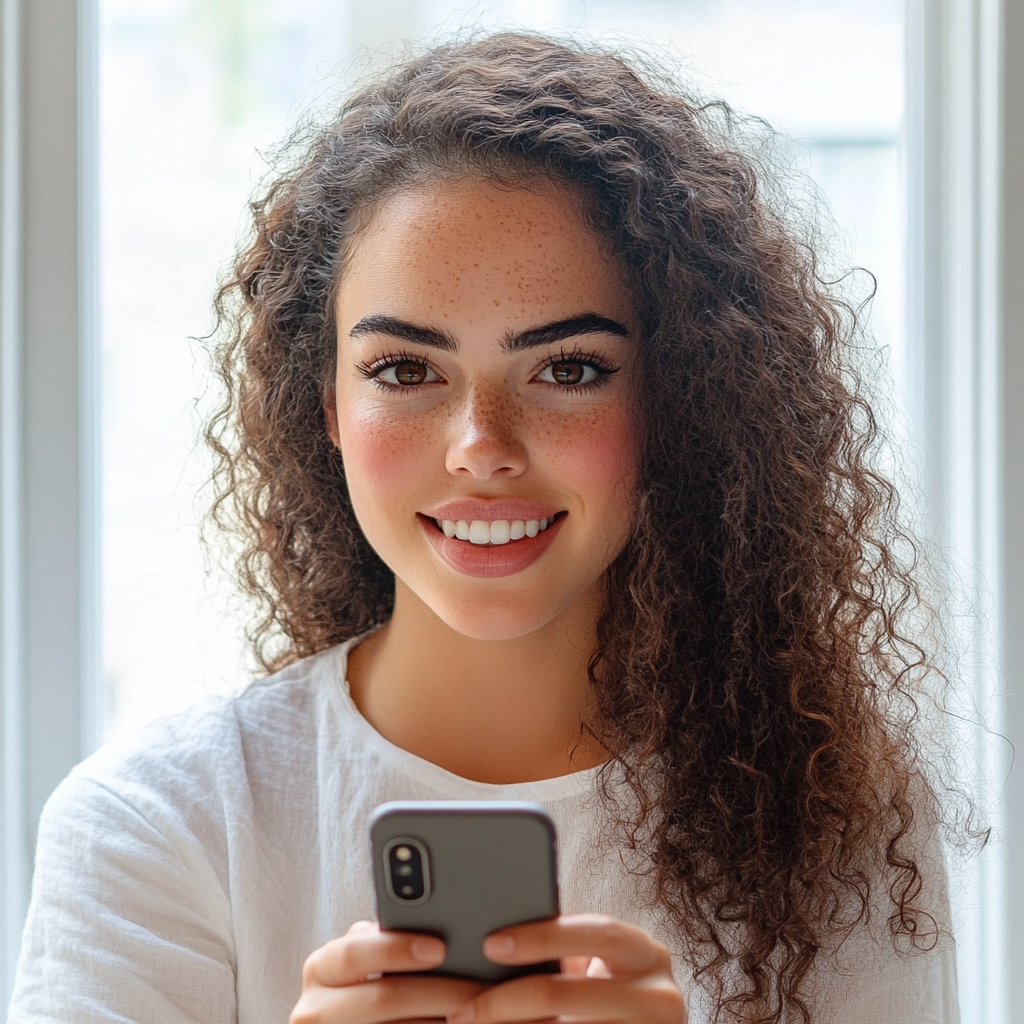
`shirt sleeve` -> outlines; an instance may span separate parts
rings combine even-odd
[[[912,1021],[916,1024],[959,1024],[960,1019],[957,1001],[955,948],[952,940],[947,937],[932,951],[893,956],[891,943],[885,957],[880,949],[864,950],[863,966],[873,969],[855,972],[841,971],[822,986],[825,990],[820,1019],[837,1024],[902,1024]]]
[[[854,930],[833,956],[825,954],[815,966],[811,988],[815,995],[813,1002],[821,1020],[836,1024],[959,1024],[956,970],[956,945],[953,937],[945,863],[936,822],[917,824],[914,853],[921,873],[922,888],[914,903],[920,910],[916,941],[901,935],[895,942],[888,924],[893,908],[885,885],[875,884],[869,921]]]
[[[236,1020],[234,951],[229,900],[205,850],[170,813],[164,814],[158,800],[130,800],[101,781],[73,772],[49,799],[41,819],[32,892],[8,1024],[103,1024],[131,1022],[170,1024],[227,1024]]]

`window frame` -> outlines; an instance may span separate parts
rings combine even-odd
[[[96,217],[97,12],[95,0],[2,0],[0,7],[0,176],[0,586],[0,667],[2,671],[2,887],[2,999],[8,1000],[27,901],[36,831],[41,807],[54,787],[81,758],[94,749],[99,706],[98,635],[98,495],[96,299],[97,248]]]
[[[27,898],[36,828],[42,804],[61,778],[97,745],[101,705],[99,653],[99,558],[97,127],[98,0],[0,0],[0,667],[2,691],[0,841],[0,1000],[8,1001]],[[1024,308],[1024,107],[1003,100],[1024,94],[1024,6],[993,0],[907,0],[908,78],[908,303],[912,376],[920,382],[913,399],[936,516],[979,575],[977,589],[994,595],[992,634],[997,670],[978,668],[972,683],[991,705],[991,729],[1024,747],[1024,530],[1015,529],[1015,511],[1024,508]],[[978,866],[979,897],[961,956],[964,1020],[1003,1024],[1024,1016],[1024,973],[1010,969],[1010,951],[1024,949],[1024,765],[989,744],[983,748],[1007,780],[994,811],[998,839]]]
[[[946,549],[950,600],[968,626],[957,678],[966,712],[982,719],[959,730],[964,766],[977,765],[980,777],[975,796],[994,838],[967,866],[951,857],[951,894],[958,933],[958,967],[963,1021],[1008,1023],[1024,1016],[1024,977],[1012,968],[1012,951],[1024,948],[1024,768],[1011,754],[1024,740],[1024,543],[1014,528],[1014,513],[1024,495],[1024,466],[1013,438],[1024,438],[1024,355],[1021,332],[1024,237],[1024,112],[1006,99],[1023,93],[1024,78],[1016,66],[1024,55],[1024,10],[999,0],[907,0],[907,288],[910,409],[935,540]]]
[[[998,595],[999,666],[1004,697],[1004,732],[1017,754],[1006,774],[1003,802],[1006,841],[1000,867],[1005,878],[1001,956],[1004,965],[1011,965],[1011,953],[1024,950],[1024,761],[1018,753],[1024,750],[1024,532],[1019,525],[1024,503],[1024,105],[1018,101],[1024,94],[1024,4],[1006,2],[999,5],[1000,38],[998,95],[999,157],[995,172],[997,193],[993,218],[998,227],[997,250],[998,294],[995,315],[997,340],[993,371],[996,377],[997,463]],[[1007,970],[1005,1021],[1024,1018],[1024,971]]]

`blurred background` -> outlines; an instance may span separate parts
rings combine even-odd
[[[779,155],[796,176],[807,175],[827,200],[834,260],[841,267],[864,266],[878,279],[870,326],[896,381],[902,376],[904,323],[904,14],[900,0],[522,0],[455,4],[424,0],[99,0],[99,182],[102,523],[102,738],[119,735],[208,693],[232,691],[245,684],[251,670],[243,643],[245,612],[224,575],[212,572],[197,539],[209,462],[196,432],[212,397],[203,346],[192,339],[209,331],[214,283],[247,227],[246,200],[268,168],[267,156],[301,114],[328,109],[372,57],[401,52],[403,41],[441,39],[454,33],[511,26],[627,44],[677,68],[699,95],[725,99],[739,112],[763,117],[781,136]]]

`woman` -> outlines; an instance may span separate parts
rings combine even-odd
[[[953,956],[934,834],[938,814],[908,724],[925,658],[902,632],[917,590],[903,562],[893,489],[867,466],[876,426],[844,360],[852,319],[817,279],[814,258],[761,200],[755,166],[730,146],[725,112],[647,85],[617,57],[519,34],[433,50],[357,93],[254,207],[255,233],[219,298],[228,335],[218,354],[228,400],[208,432],[219,458],[217,515],[243,532],[242,583],[266,608],[253,639],[271,674],[234,700],[172,719],[80,765],[49,802],[41,830],[36,880],[11,1020],[127,1020],[372,1022],[397,1019],[526,1020],[934,1022],[955,1020]],[[562,958],[563,975],[525,977],[490,988],[421,973],[443,959],[440,940],[378,930],[371,895],[365,820],[376,805],[389,798],[532,799],[545,803],[559,827],[563,917],[491,935],[484,951],[504,964]]]

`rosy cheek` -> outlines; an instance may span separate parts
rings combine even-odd
[[[634,487],[638,449],[636,430],[632,416],[621,406],[595,411],[592,415],[576,418],[545,431],[544,443],[549,452],[550,463],[567,484],[595,503],[603,503],[616,494],[625,495]]]
[[[378,409],[371,411],[361,410],[357,404],[348,410],[339,410],[339,432],[350,490],[357,504],[363,504],[362,498],[371,503],[375,500],[372,492],[385,492],[379,496],[398,494],[414,486],[430,466],[430,432],[423,421],[414,417],[396,417]]]

